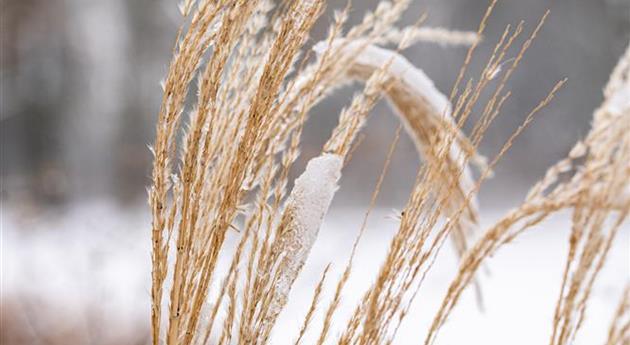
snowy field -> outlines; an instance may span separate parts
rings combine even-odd
[[[36,345],[45,333],[75,333],[73,342],[78,344],[143,343],[148,335],[150,254],[149,249],[149,219],[146,206],[123,208],[101,201],[84,203],[57,213],[25,214],[4,204],[2,211],[2,284],[3,322],[20,328]],[[559,292],[561,273],[565,260],[569,231],[566,213],[528,231],[514,242],[504,247],[488,263],[488,273],[481,276],[486,310],[479,312],[472,290],[466,291],[438,338],[437,344],[544,344],[549,342],[553,309]],[[274,344],[289,344],[294,340],[311,298],[313,288],[327,263],[333,263],[324,301],[330,298],[335,288],[331,285],[343,269],[363,216],[363,211],[335,208],[327,217],[307,265],[294,287],[288,308],[282,315],[274,336]],[[624,284],[630,276],[630,224],[626,223],[618,236],[588,304],[587,317],[575,344],[580,345],[602,344]],[[390,210],[375,210],[370,218],[366,234],[360,246],[354,272],[342,301],[340,318],[347,315],[372,281],[383,258],[388,241],[398,225],[389,216]],[[443,250],[423,286],[409,316],[399,332],[397,344],[418,344],[422,341],[434,314],[456,269],[455,255],[448,244]],[[489,224],[501,215],[503,210],[486,213],[482,223]],[[343,323],[337,322],[332,334],[338,334]]]

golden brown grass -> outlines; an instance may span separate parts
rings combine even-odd
[[[627,285],[622,295],[617,309],[612,320],[605,345],[621,345],[630,343],[630,285]]]
[[[489,230],[471,247],[471,235],[478,226],[477,192],[496,164],[538,112],[550,102],[564,81],[558,82],[526,118],[488,164],[477,153],[480,141],[510,95],[505,87],[545,21],[546,13],[512,60],[506,60],[507,51],[517,45],[525,26],[507,27],[478,78],[468,78],[467,70],[496,2],[492,1],[476,33],[458,32],[417,26],[398,29],[394,26],[409,4],[410,0],[383,1],[356,26],[345,27],[351,4],[335,14],[326,39],[315,46],[316,54],[301,52],[311,29],[324,10],[325,0],[284,1],[275,8],[270,0],[186,0],[179,5],[186,22],[181,28],[166,79],[153,150],[155,157],[149,198],[152,214],[152,344],[268,344],[274,327],[287,302],[292,286],[309,255],[358,136],[376,102],[385,95],[424,160],[381,268],[375,270],[376,278],[341,329],[342,333],[333,341],[343,344],[391,344],[446,238],[451,237],[463,261],[425,341],[430,345],[464,289],[473,279],[484,258],[530,226],[563,207],[574,210],[571,248],[554,324],[553,344],[566,344],[579,328],[592,284],[606,257],[607,250],[630,206],[614,192],[626,187],[630,146],[627,107],[620,116],[609,109],[616,89],[607,90],[607,100],[595,116],[594,129],[568,160],[555,165],[518,208]],[[312,108],[338,86],[352,80],[364,82],[363,89],[339,115],[339,122],[317,157],[312,158],[290,192],[287,187],[290,171],[299,154],[301,133]],[[400,55],[399,51],[419,40],[470,47],[449,98],[440,93],[426,75]],[[321,308],[324,316],[317,344],[330,341],[332,324],[353,268],[353,259],[367,220],[367,214],[341,278],[337,280],[333,299],[325,306],[319,306],[329,270],[324,271],[295,343],[300,344],[313,325],[313,317]],[[575,158],[585,154],[587,160],[567,183],[557,178]],[[397,134],[370,204],[372,209],[398,138]],[[468,137],[461,130],[479,105],[482,109]],[[612,77],[627,87],[628,71],[621,68]],[[478,167],[481,176],[475,180],[470,170],[471,162]],[[396,51],[378,47],[389,42],[397,45]],[[219,270],[219,261],[227,262],[226,271]],[[234,230],[235,243],[226,240]]]
[[[605,99],[601,107],[595,111],[592,129],[584,140],[577,143],[566,158],[550,168],[543,179],[532,188],[524,202],[493,225],[466,255],[462,260],[457,277],[453,281],[429,332],[426,343],[430,344],[452,310],[465,287],[469,282],[483,260],[491,256],[503,245],[509,242],[526,230],[540,223],[554,213],[564,209],[571,209],[573,213],[568,255],[563,277],[560,295],[555,312],[551,344],[570,344],[583,321],[586,305],[594,282],[605,261],[612,242],[621,225],[630,214],[630,199],[628,195],[630,139],[630,107],[627,102],[627,91],[630,84],[630,47],[613,72],[604,93]],[[562,181],[561,174],[573,172],[570,178]],[[581,159],[585,161],[577,166],[574,162]]]

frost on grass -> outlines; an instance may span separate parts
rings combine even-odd
[[[450,104],[447,98],[438,90],[430,79],[421,69],[417,68],[401,55],[389,50],[372,45],[368,45],[363,41],[358,40],[350,42],[340,39],[333,42],[333,49],[338,49],[343,46],[343,50],[348,51],[357,51],[358,53],[349,72],[349,76],[365,79],[363,75],[370,76],[373,71],[382,67],[387,64],[387,72],[393,77],[398,79],[400,83],[408,86],[421,97],[432,108],[437,112],[450,114]],[[320,42],[314,46],[314,50],[317,54],[321,55],[329,48],[327,42]]]
[[[620,88],[617,92],[613,93],[611,97],[607,106],[607,111],[614,115],[620,115],[630,109],[630,81]]]
[[[282,258],[277,269],[276,275],[278,279],[273,290],[274,296],[271,303],[271,315],[277,316],[286,303],[290,289],[309,255],[314,244],[324,217],[328,210],[337,189],[343,163],[342,156],[334,154],[323,154],[318,157],[311,159],[302,175],[297,178],[288,200],[280,226],[278,236],[278,248],[282,248]]]

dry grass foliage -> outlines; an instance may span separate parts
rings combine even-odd
[[[391,344],[445,239],[451,237],[463,263],[425,342],[431,343],[466,285],[472,281],[483,259],[524,230],[562,207],[574,209],[571,250],[555,318],[553,344],[565,344],[579,327],[592,283],[605,259],[608,248],[629,209],[628,200],[617,197],[627,185],[630,145],[627,102],[614,100],[620,88],[627,91],[628,65],[615,72],[605,104],[596,113],[593,131],[566,160],[553,167],[522,205],[471,245],[479,217],[476,194],[481,184],[538,111],[548,104],[564,81],[556,84],[499,151],[498,155],[488,162],[476,153],[478,145],[510,94],[505,87],[544,22],[546,14],[527,39],[520,40],[525,25],[507,27],[478,78],[467,78],[467,70],[496,2],[492,2],[476,32],[457,32],[439,28],[426,28],[416,25],[400,29],[395,26],[410,0],[383,1],[356,26],[346,27],[350,5],[336,12],[325,39],[310,52],[303,53],[311,29],[324,10],[325,0],[284,1],[276,5],[271,0],[184,0],[179,6],[184,19],[165,81],[153,152],[155,156],[149,198],[152,214],[152,344],[269,344],[272,331],[315,241],[357,137],[375,103],[384,95],[399,117],[425,163],[419,171],[397,231],[373,283],[342,327],[336,342],[343,344]],[[303,125],[314,106],[343,83],[360,80],[364,88],[339,115],[339,122],[318,156],[313,158],[288,192],[289,172],[298,155]],[[449,97],[439,92],[427,75],[401,56],[399,51],[418,41],[471,46]],[[352,272],[354,255],[365,226],[364,222],[342,276],[337,281],[333,298],[325,307],[320,299],[327,280],[328,267],[317,286],[295,343],[302,343],[306,332],[319,332],[317,344],[331,341],[331,328],[346,284]],[[569,181],[559,180],[560,173],[571,170],[574,159],[584,156],[584,163]],[[460,131],[476,109],[481,109],[469,137]],[[393,144],[371,203],[372,207],[393,151]],[[312,325],[316,312],[324,313],[323,325]],[[519,50],[515,59],[505,59],[509,49]],[[470,165],[478,166],[479,178],[473,176]],[[381,47],[394,44],[394,51]]]
[[[608,334],[606,345],[621,345],[630,343],[630,284],[626,286],[618,307],[613,318]]]
[[[453,308],[464,289],[485,259],[491,256],[503,245],[510,242],[524,231],[540,223],[553,214],[564,209],[570,209],[572,213],[571,234],[569,240],[569,251],[564,272],[560,295],[555,311],[553,329],[550,345],[570,344],[582,323],[587,302],[594,282],[606,259],[607,254],[617,232],[630,213],[630,195],[629,191],[630,163],[630,106],[628,94],[630,90],[630,46],[613,72],[604,93],[604,102],[595,112],[591,131],[584,140],[577,143],[567,157],[550,168],[542,180],[532,188],[524,202],[493,225],[462,259],[457,277],[452,281],[425,343],[430,344]]]

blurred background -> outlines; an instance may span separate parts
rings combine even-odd
[[[153,141],[155,122],[161,98],[159,83],[166,71],[180,18],[174,0],[1,0],[0,143],[2,246],[2,344],[112,343],[145,343],[148,314],[148,210],[145,204],[151,158],[147,145]],[[524,19],[528,34],[548,7],[552,13],[509,86],[514,95],[487,134],[480,151],[491,157],[556,81],[567,76],[569,82],[517,141],[480,193],[481,205],[490,218],[520,201],[529,186],[540,178],[548,166],[566,155],[571,146],[588,132],[592,112],[602,101],[601,91],[610,72],[630,39],[630,0],[502,0],[495,10],[472,70],[478,71],[505,25]],[[349,240],[357,227],[333,218],[342,209],[364,211],[381,167],[398,122],[382,101],[375,109],[364,132],[365,138],[344,174],[331,214],[331,229],[351,228]],[[475,31],[489,1],[485,0],[417,0],[406,13],[403,24],[411,24],[425,11],[428,15],[427,25]],[[449,92],[467,49],[420,43],[404,53],[411,62],[423,69],[442,91]],[[306,128],[301,159],[294,169],[299,173],[307,160],[317,154],[336,123],[339,112],[359,87],[345,87],[315,108]],[[402,137],[378,204],[382,212],[404,205],[420,162],[410,139]],[[333,0],[314,31],[311,44],[322,38],[333,10],[342,7],[346,1]],[[628,276],[627,224],[617,267],[618,277]],[[366,9],[375,7],[379,0],[354,1],[351,22],[361,19]],[[562,265],[565,231],[552,237],[559,242],[559,253],[549,252]],[[118,332],[107,332],[105,325],[119,324]],[[556,296],[557,284],[550,283],[550,295]],[[618,283],[611,272],[611,287]],[[538,246],[540,240],[532,239],[531,246]],[[539,332],[546,337],[548,328]],[[614,286],[605,292],[617,292]]]

